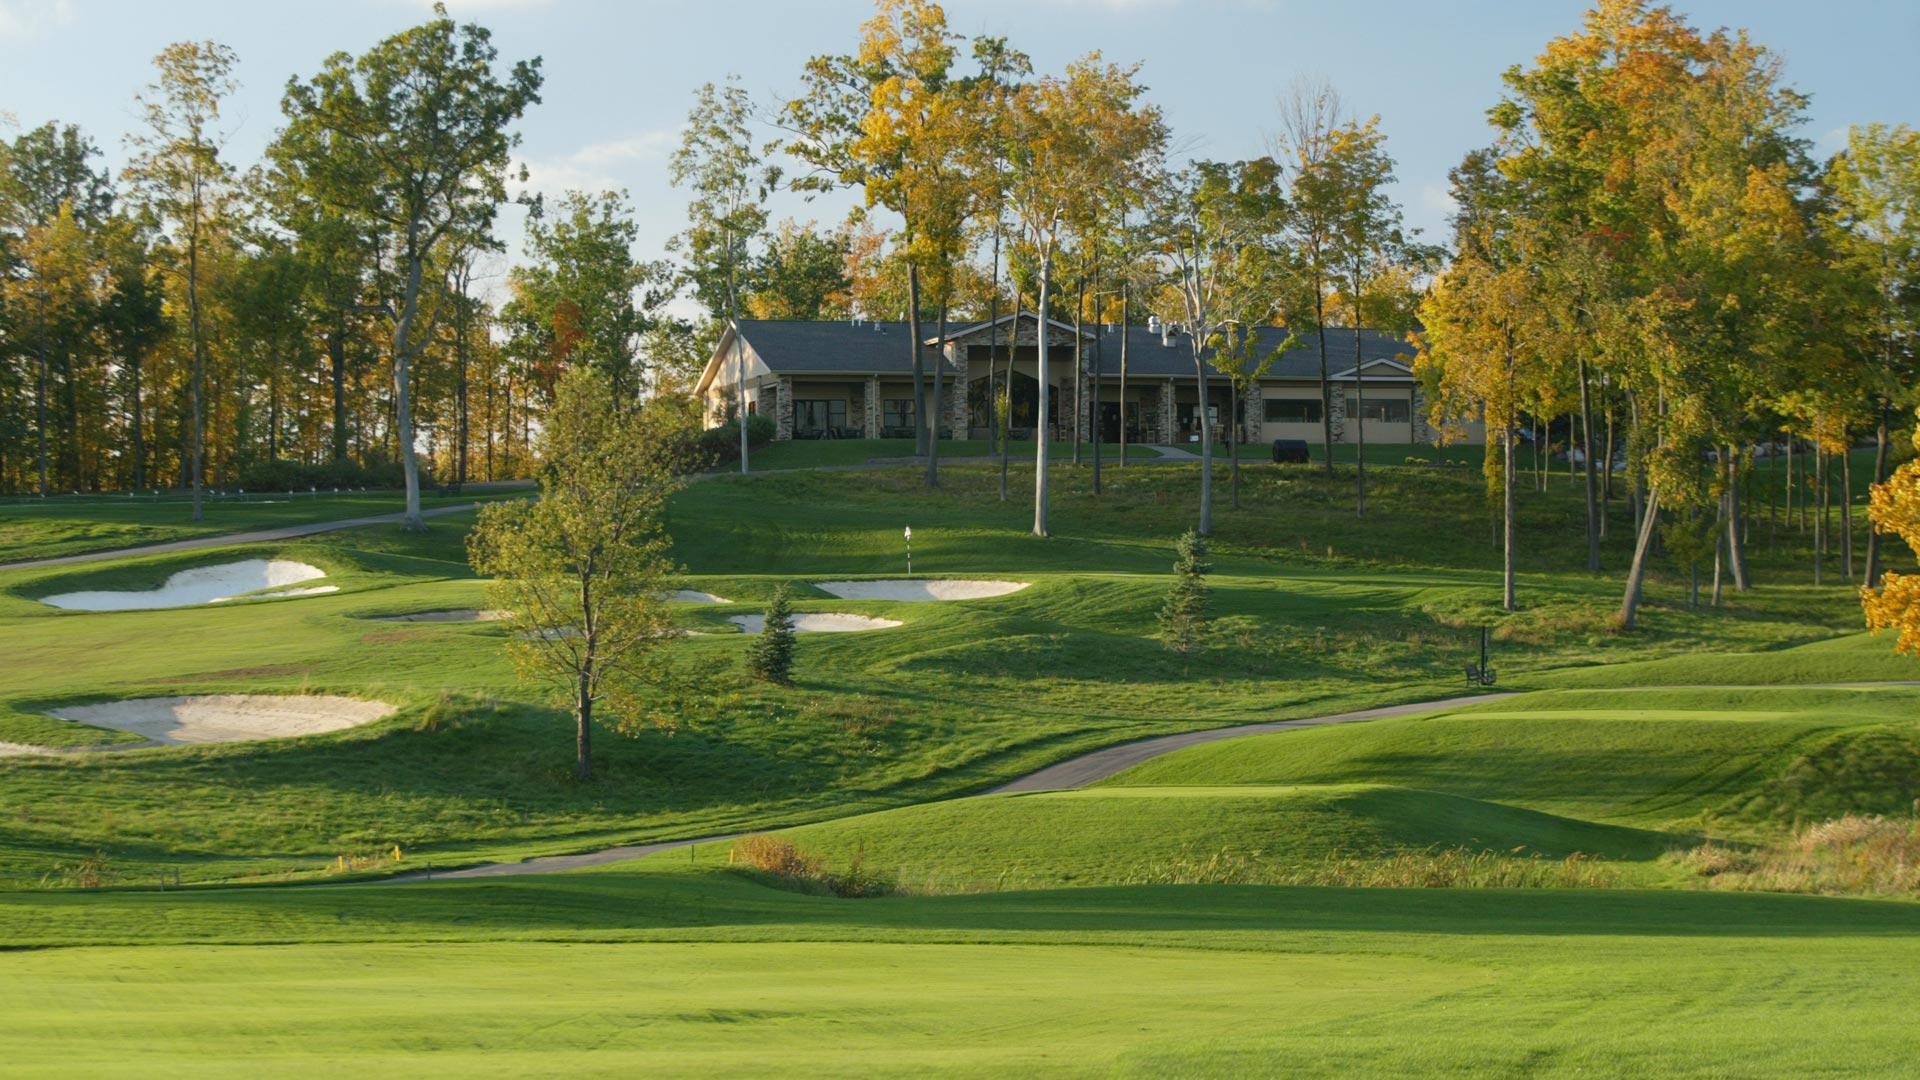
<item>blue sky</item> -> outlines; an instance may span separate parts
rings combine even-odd
[[[1186,156],[1234,158],[1260,154],[1275,123],[1275,98],[1300,74],[1324,75],[1336,83],[1353,112],[1380,114],[1398,170],[1407,218],[1436,240],[1445,236],[1447,171],[1467,149],[1487,141],[1484,111],[1499,98],[1501,71],[1536,55],[1549,38],[1575,29],[1586,5],[1578,0],[1319,0],[956,0],[946,5],[949,22],[959,33],[1006,35],[1049,71],[1094,48],[1116,61],[1138,61]],[[667,184],[666,161],[696,86],[737,72],[755,97],[769,100],[797,89],[800,66],[812,54],[849,50],[871,6],[860,0],[743,0],[729,5],[638,0],[450,0],[452,14],[491,26],[503,58],[545,57],[545,99],[522,123],[522,156],[540,189],[625,187],[632,195],[642,236],[636,254],[651,258],[681,225],[685,197]],[[123,157],[121,137],[135,123],[132,96],[149,79],[149,58],[171,40],[211,38],[235,48],[241,61],[229,157],[243,164],[254,161],[279,122],[279,95],[289,75],[309,76],[333,50],[355,51],[429,14],[429,0],[330,0],[326,3],[204,0],[0,0],[0,109],[25,127],[56,119],[85,127],[116,166]],[[1920,125],[1920,94],[1910,76],[1920,41],[1920,3],[1913,0],[1690,0],[1676,4],[1697,26],[1742,26],[1785,58],[1788,80],[1814,96],[1805,135],[1824,153],[1836,148],[1847,124],[1874,121]],[[851,197],[806,203],[794,197],[775,209],[779,215],[835,221],[851,202]],[[517,223],[507,220],[502,231],[517,242]]]

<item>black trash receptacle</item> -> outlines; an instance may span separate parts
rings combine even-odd
[[[1272,459],[1274,463],[1296,463],[1305,464],[1309,462],[1309,449],[1306,440],[1288,439],[1275,439],[1272,444]]]

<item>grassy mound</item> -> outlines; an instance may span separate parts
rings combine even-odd
[[[910,890],[940,892],[1206,879],[1209,866],[1236,870],[1235,880],[1264,880],[1339,856],[1370,860],[1438,848],[1562,857],[1579,853],[1621,860],[1651,860],[1677,841],[1660,833],[1594,824],[1472,799],[1381,785],[1358,784],[1298,787],[1111,787],[1069,792],[984,797],[913,807],[788,830],[780,835],[835,867],[858,860]]]
[[[1845,728],[1873,729],[1911,717],[1920,701],[1920,689],[1822,690],[1785,688],[1776,690],[1567,691],[1533,694],[1458,712],[1225,741],[1149,761],[1104,783],[1110,786],[1384,783],[1501,803],[1579,819],[1660,830],[1695,828],[1713,815],[1742,813],[1758,789],[1790,771],[1795,761]],[[1806,798],[1838,798],[1810,779]]]

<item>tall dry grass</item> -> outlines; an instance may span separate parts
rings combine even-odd
[[[1559,859],[1519,848],[1501,852],[1455,847],[1433,848],[1381,856],[1329,855],[1316,862],[1275,864],[1263,860],[1260,852],[1237,853],[1225,850],[1198,857],[1185,854],[1141,867],[1126,878],[1127,884],[1239,884],[1389,888],[1605,888],[1617,884],[1618,874],[1597,856],[1575,853]]]
[[[898,891],[896,882],[890,875],[866,866],[863,853],[856,852],[845,868],[834,871],[822,858],[802,851],[789,840],[762,834],[751,834],[736,841],[729,853],[729,865],[744,867],[781,887],[817,895],[831,895],[844,898],[862,898],[890,895]]]
[[[1789,837],[1773,845],[1741,848],[1712,841],[1668,858],[1672,862],[1692,872],[1715,888],[1838,895],[1920,896],[1920,823],[1916,819],[1851,814],[1795,830]]]

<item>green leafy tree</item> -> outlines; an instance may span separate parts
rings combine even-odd
[[[1178,319],[1184,326],[1198,385],[1202,456],[1198,536],[1212,535],[1214,430],[1208,403],[1209,368],[1237,373],[1243,387],[1252,384],[1272,361],[1272,354],[1255,356],[1253,327],[1270,322],[1275,314],[1277,292],[1269,252],[1283,206],[1279,188],[1279,172],[1271,158],[1237,163],[1198,162],[1167,180],[1159,199],[1157,229],[1178,302]]]
[[[1173,583],[1159,616],[1161,642],[1168,649],[1186,656],[1203,645],[1208,629],[1211,593],[1205,577],[1212,570],[1206,540],[1197,531],[1189,530],[1177,541]]]
[[[779,685],[790,685],[795,646],[795,632],[788,585],[782,584],[775,589],[766,609],[763,628],[750,646],[745,658],[748,671],[754,678]]]
[[[540,59],[516,62],[502,79],[495,74],[497,51],[486,28],[473,24],[457,26],[438,3],[435,19],[383,40],[358,59],[344,52],[331,56],[311,82],[289,81],[282,104],[288,123],[280,138],[288,157],[298,162],[322,205],[370,225],[382,238],[387,272],[377,312],[389,321],[395,431],[406,484],[406,526],[423,529],[413,416],[413,363],[433,339],[432,312],[423,313],[427,272],[443,245],[473,244],[486,235],[502,201],[511,151],[519,139],[507,129],[540,99]]]
[[[515,267],[509,278],[516,302],[534,307],[519,322],[542,328],[550,345],[563,335],[567,360],[596,367],[606,376],[616,399],[636,397],[642,378],[636,367],[639,340],[653,322],[653,310],[670,298],[670,272],[665,265],[640,262],[631,253],[637,234],[624,194],[609,191],[596,196],[570,190],[549,210],[541,198],[531,202],[526,228],[526,265]]]
[[[1920,328],[1920,132],[1906,126],[1871,125],[1850,128],[1847,148],[1830,163],[1826,181],[1833,194],[1830,223],[1833,227],[1836,262],[1843,278],[1856,285],[1844,310],[1852,314],[1850,339],[1865,368],[1878,411],[1873,483],[1886,483],[1890,432],[1895,409],[1909,405],[1920,380],[1920,350],[1914,343]],[[1882,569],[1880,532],[1869,530],[1865,584],[1876,586]]]
[[[767,200],[778,184],[782,171],[766,164],[752,140],[751,103],[745,91],[730,81],[724,88],[708,83],[699,91],[680,145],[670,162],[672,184],[690,188],[694,199],[688,204],[689,228],[672,242],[672,247],[685,252],[696,297],[731,330],[736,370],[737,416],[748,415],[745,355],[738,328],[742,291],[752,270],[751,244],[767,228]],[[740,469],[749,472],[748,428],[740,424]]]
[[[238,86],[231,73],[237,57],[228,47],[210,41],[175,43],[154,58],[157,78],[138,99],[147,130],[128,139],[135,153],[125,175],[151,215],[172,233],[171,249],[179,254],[172,272],[183,282],[188,311],[187,329],[192,357],[190,390],[192,426],[190,477],[195,522],[203,517],[205,394],[207,338],[201,294],[202,260],[210,222],[221,213],[232,182],[232,169],[219,158],[226,136],[219,128],[221,103]]]
[[[591,777],[591,740],[597,707],[605,698],[618,714],[638,715],[644,688],[672,682],[664,646],[676,636],[664,599],[676,571],[662,518],[668,497],[678,486],[687,434],[681,415],[669,408],[643,408],[615,399],[603,374],[584,365],[562,375],[540,433],[540,499],[487,504],[468,539],[469,559],[477,573],[493,577],[488,589],[493,606],[509,611],[513,659],[524,682],[546,685],[574,713],[577,779]]]
[[[1034,535],[1049,536],[1048,507],[1050,336],[1046,321],[1052,306],[1054,262],[1077,224],[1091,217],[1089,203],[1102,197],[1105,190],[1122,179],[1157,172],[1167,137],[1160,110],[1142,100],[1146,88],[1136,80],[1137,68],[1104,64],[1096,53],[1070,65],[1064,77],[1045,76],[1020,86],[1008,97],[1006,114],[1009,154],[1006,203],[1022,229],[1024,241],[1037,258],[1038,370]]]
[[[848,266],[849,238],[845,227],[823,232],[815,230],[812,223],[800,224],[790,220],[781,222],[767,239],[764,253],[757,259],[745,303],[751,316],[758,319],[809,320],[846,318],[850,313]]]

